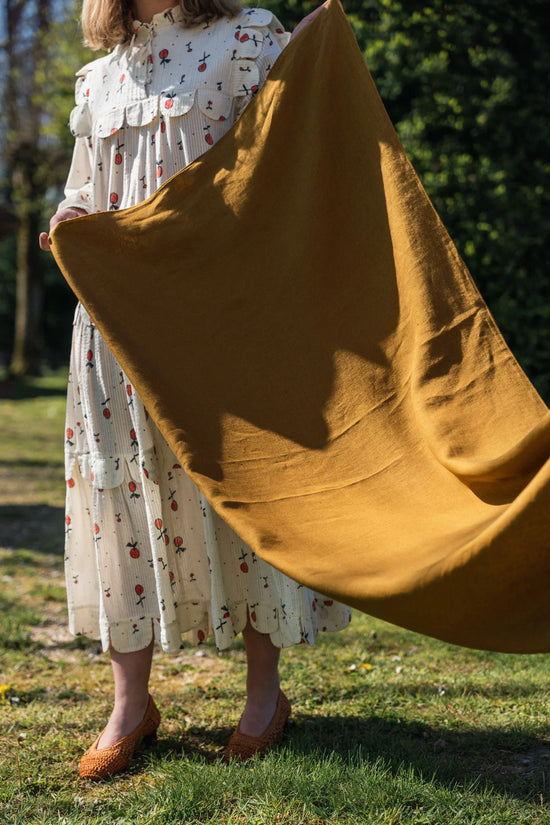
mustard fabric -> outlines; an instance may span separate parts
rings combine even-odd
[[[332,0],[278,59],[261,91],[228,135],[144,202],[121,212],[99,213],[56,225],[52,247],[63,273],[91,315],[185,469],[215,508],[262,558],[308,586],[389,621],[461,645],[502,651],[537,652],[550,651],[550,413],[514,359],[412,168],[383,107],[340,5]]]

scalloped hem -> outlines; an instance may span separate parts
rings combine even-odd
[[[314,646],[316,637],[320,632],[335,632],[345,629],[351,621],[351,611],[343,605],[337,615],[327,618],[322,609],[312,615],[276,616],[271,605],[241,603],[228,610],[222,627],[213,627],[207,604],[197,605],[180,605],[176,620],[169,623],[163,623],[160,617],[146,616],[110,624],[104,614],[100,616],[100,611],[86,610],[87,619],[85,623],[78,623],[78,615],[71,616],[70,631],[76,636],[82,635],[101,641],[103,651],[107,652],[111,646],[120,653],[136,652],[145,648],[153,641],[167,654],[177,654],[183,647],[183,639],[198,647],[213,637],[218,651],[229,649],[237,636],[244,630],[249,616],[252,626],[259,632],[269,636],[273,645],[281,649],[300,644]],[[96,622],[90,622],[91,611],[96,613]]]

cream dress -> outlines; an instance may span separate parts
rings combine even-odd
[[[198,644],[213,633],[218,649],[227,648],[249,620],[279,648],[302,642],[313,644],[317,631],[342,629],[350,622],[350,609],[296,583],[260,559],[212,509],[177,461],[83,306],[79,304],[75,314],[66,421],[66,575],[71,632],[101,638],[104,650],[110,645],[123,653],[143,649],[155,636],[167,653],[180,649],[182,633]],[[71,115],[71,129],[77,141],[63,201],[57,210],[76,205],[88,211],[127,208],[147,198],[159,185],[203,153],[226,133],[262,83],[289,38],[273,15],[264,9],[246,9],[237,16],[184,29],[180,6],[156,15],[148,25],[134,21],[132,40],[77,72],[76,106]],[[174,329],[174,350],[167,357],[186,357],[177,350],[178,331]],[[142,335],[155,335],[145,323]],[[112,277],[118,276],[114,259]]]

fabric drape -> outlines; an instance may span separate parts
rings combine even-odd
[[[235,125],[210,151],[172,178],[144,203],[120,212],[99,213],[56,225],[53,235],[53,252],[67,280],[88,310],[187,472],[219,513],[263,559],[312,588],[392,622],[460,645],[514,652],[550,651],[550,515],[550,414],[510,352],[410,164],[385,111],[340,5],[332,0],[281,55],[260,92]],[[140,319],[149,319],[146,336]]]

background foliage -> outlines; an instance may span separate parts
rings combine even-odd
[[[514,352],[546,400],[550,400],[550,343],[545,333],[550,316],[550,291],[546,275],[545,245],[549,222],[550,165],[547,152],[550,121],[547,84],[550,71],[550,55],[546,39],[550,17],[550,6],[546,0],[527,0],[520,4],[506,0],[479,0],[475,3],[410,0],[345,0],[344,6],[390,116],[421,179]],[[75,9],[68,5],[59,13],[47,68],[36,74],[36,93],[42,93],[44,112],[44,141],[59,151],[54,178],[44,195],[44,213],[55,207],[59,193],[56,189],[69,163],[70,141],[66,124],[72,101],[72,73],[88,58],[75,35]],[[68,333],[72,301],[50,261],[46,276],[45,355],[51,359],[66,358]],[[6,360],[10,345],[10,319],[13,313],[15,250],[12,238],[0,242],[0,349]],[[262,0],[261,4],[272,9],[290,29],[317,4],[292,0]]]

